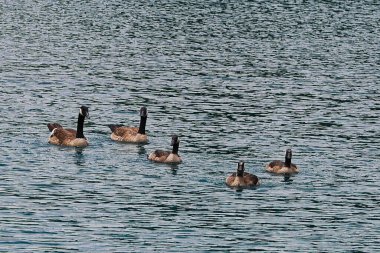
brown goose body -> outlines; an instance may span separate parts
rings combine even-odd
[[[173,147],[172,151],[156,150],[149,154],[148,159],[155,162],[164,163],[181,163],[182,161],[181,157],[178,155],[179,141],[178,136],[174,135],[172,138],[172,142],[171,144]]]
[[[232,173],[231,175],[226,178],[226,183],[229,187],[238,188],[247,188],[257,186],[260,184],[259,179],[257,176],[246,172],[244,172],[244,164],[243,162],[239,162],[237,172]]]
[[[84,138],[77,138],[75,132],[76,134],[76,131],[72,129],[57,128],[52,131],[52,133],[49,138],[48,142],[51,144],[64,146],[79,147],[85,147],[89,145],[88,139]]]
[[[266,171],[273,173],[282,174],[294,173],[298,173],[299,171],[298,167],[295,164],[291,163],[289,167],[285,165],[285,162],[279,160],[275,160],[266,165]]]
[[[60,124],[56,123],[51,123],[47,124],[49,131],[51,131],[51,135],[49,137],[48,142],[51,144],[64,146],[79,147],[85,147],[89,145],[88,141],[83,134],[83,128],[84,118],[88,116],[88,108],[82,105],[78,118],[78,123],[77,130],[72,129],[68,128],[63,128]]]
[[[111,135],[111,139],[115,141],[133,143],[147,143],[148,141],[148,137],[145,132],[145,129],[147,117],[147,111],[146,107],[142,107],[140,110],[140,126],[138,127],[132,127],[120,125],[108,125],[112,132]]]
[[[290,174],[297,173],[300,171],[299,170],[298,166],[292,163],[291,164],[292,153],[291,149],[287,149],[285,157],[285,161],[275,160],[266,165],[266,171],[273,173],[280,174]]]
[[[148,142],[148,136],[145,134],[141,134],[138,132],[139,128],[135,127],[119,126],[115,126],[115,127],[111,125],[110,127],[112,132],[111,135],[111,139],[115,141],[123,142],[136,143],[144,143]]]
[[[149,154],[148,159],[152,161],[163,163],[181,163],[182,161],[181,157],[177,154],[174,154],[169,151],[157,150]]]

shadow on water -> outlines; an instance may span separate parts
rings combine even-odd
[[[177,175],[177,172],[179,168],[178,164],[168,164],[168,169],[172,175]]]
[[[178,168],[179,168],[178,164],[169,164],[169,167],[173,175],[177,175]]]
[[[76,147],[75,150],[75,164],[81,166],[85,165],[85,158],[83,152],[83,148],[80,148]]]
[[[144,155],[147,154],[147,151],[145,147],[148,143],[140,143],[138,144],[134,143],[118,142],[112,141],[112,145],[117,145],[117,147],[121,149],[119,150],[125,153],[136,153],[140,155]]]
[[[177,175],[177,169],[175,169],[171,168],[170,171],[172,175]]]
[[[145,148],[145,145],[147,144],[138,144],[137,148],[138,146],[138,154],[141,155],[147,154],[147,152]]]
[[[288,183],[286,184],[291,184],[293,181],[293,179],[291,179],[292,175],[288,173],[285,173],[284,176],[284,182]]]
[[[227,185],[227,187],[233,190],[235,190],[235,192],[240,193],[241,193],[245,190],[256,190],[259,186],[243,187],[231,187]]]
[[[292,179],[294,176],[295,175],[288,173],[284,173],[286,174],[275,174],[271,176],[278,177],[283,177],[283,181],[281,182],[284,182],[288,184],[292,184],[294,180]]]

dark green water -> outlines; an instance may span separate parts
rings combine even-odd
[[[244,251],[252,250],[274,252],[379,252],[380,230],[379,164],[380,150],[380,30],[380,5],[375,1],[290,1],[285,4],[268,1],[1,1],[0,9],[0,252],[160,252]],[[47,143],[49,133],[45,123],[57,121],[67,127],[75,127],[78,109],[81,104],[89,105],[91,119],[85,122],[85,133],[91,145],[82,150],[52,146]],[[143,105],[147,106],[149,114],[147,127],[150,143],[142,146],[121,144],[110,141],[107,123],[139,124],[138,110]],[[235,191],[224,186],[225,177],[235,170],[239,160],[245,160],[248,171],[262,178],[262,185],[254,190]],[[172,133],[180,135],[180,154],[185,162],[176,168],[147,162],[146,154],[157,148],[169,148]],[[301,173],[289,179],[265,173],[264,165],[274,159],[283,159],[286,147],[293,147],[293,162],[299,165]]]

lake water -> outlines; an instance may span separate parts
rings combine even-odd
[[[231,251],[244,252],[250,250],[273,252],[380,252],[380,229],[379,165],[380,149],[380,5],[375,1],[289,1],[283,4],[272,1],[196,1],[134,1],[29,1],[3,1],[0,5],[0,149],[0,252],[182,252]],[[67,127],[75,128],[80,105],[89,105],[90,119],[86,120],[84,132],[91,145],[81,149],[52,146],[47,143],[49,122],[58,122]],[[151,141],[145,145],[122,144],[111,141],[107,124],[139,125],[139,108],[144,105],[148,108],[147,132]],[[260,177],[262,185],[255,189],[238,192],[225,186],[225,177],[235,171],[239,160],[245,161],[247,171]],[[181,140],[179,152],[185,162],[176,167],[148,162],[145,155],[158,148],[170,149],[171,134],[178,134]],[[286,147],[293,147],[293,161],[302,171],[289,179],[266,173],[263,166],[274,159],[283,159]]]

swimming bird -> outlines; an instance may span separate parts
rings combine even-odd
[[[79,116],[78,114],[77,130],[64,128],[58,123],[52,123],[46,124],[51,132],[48,142],[51,144],[66,146],[81,147],[88,146],[88,142],[83,133],[83,129],[84,123],[85,118],[89,118],[88,107],[82,105],[80,108]]]
[[[266,165],[266,171],[273,173],[281,174],[285,174],[298,173],[299,171],[299,169],[295,164],[291,163],[292,155],[292,151],[291,149],[287,149],[286,151],[285,158],[285,162],[279,160],[275,160]]]
[[[230,187],[247,188],[259,185],[259,178],[255,175],[245,172],[244,171],[244,162],[240,161],[237,168],[237,172],[232,173],[231,175],[226,178],[226,184]]]
[[[172,137],[171,146],[173,146],[171,153],[170,151],[157,150],[149,154],[148,159],[156,162],[165,163],[181,163],[182,161],[181,157],[178,155],[179,143],[179,139],[177,135],[173,135]]]
[[[129,127],[121,125],[108,125],[112,132],[111,135],[111,139],[115,141],[123,142],[138,143],[144,143],[148,142],[148,138],[145,131],[147,118],[147,108],[145,107],[141,107],[140,112],[140,124],[138,128],[136,127]]]

